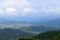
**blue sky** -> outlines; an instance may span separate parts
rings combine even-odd
[[[54,16],[55,15],[60,16],[60,0],[0,0],[0,16],[25,16],[31,14],[36,15],[37,13],[40,17],[41,15],[40,14],[44,15],[43,16],[47,15],[45,16],[49,15],[53,15]]]

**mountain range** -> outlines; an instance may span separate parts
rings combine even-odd
[[[48,20],[48,21],[36,21],[35,19],[33,23],[32,21],[13,21],[13,20],[4,20],[4,19],[2,19],[0,20],[0,40],[15,40],[17,37],[31,37],[37,34],[37,33],[39,34],[41,32],[51,31],[51,30],[60,30],[60,19]],[[1,27],[3,27],[2,30]],[[5,28],[6,26],[7,28]],[[3,24],[1,25],[1,24]],[[21,25],[21,24],[23,24]],[[15,28],[15,27],[17,27]],[[18,24],[18,25],[17,25]],[[39,33],[38,32],[39,32]],[[4,38],[4,39],[3,39]]]

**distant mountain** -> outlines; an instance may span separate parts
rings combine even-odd
[[[40,20],[42,19],[37,19],[33,18],[29,20],[25,20],[25,18],[21,20],[12,20],[0,19],[0,24],[13,24],[18,23],[22,23],[27,24],[25,23],[34,24],[42,24],[53,25],[60,25],[60,19],[52,19],[50,20],[46,19],[47,20],[44,19]],[[33,19],[34,19],[34,20],[33,21]]]
[[[30,23],[27,21],[20,21],[8,20],[0,20],[0,24],[11,24],[22,23],[28,23],[26,22]]]
[[[60,26],[60,19],[55,19],[53,20],[42,22],[39,24],[47,25],[58,26]]]
[[[29,37],[33,36],[33,34],[25,32],[21,30],[15,29],[6,28],[4,29],[0,29],[0,40],[15,40],[19,37]]]

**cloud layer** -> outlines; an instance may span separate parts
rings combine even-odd
[[[0,14],[4,15],[2,14],[15,15],[16,14],[17,15],[26,15],[30,13],[36,13],[36,14],[44,12],[49,12],[47,13],[51,12],[56,13],[60,13],[60,0],[0,0]],[[14,13],[15,13],[15,14],[14,14]]]

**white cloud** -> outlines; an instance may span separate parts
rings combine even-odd
[[[5,11],[1,9],[0,8],[0,13],[3,13]]]
[[[27,0],[4,0],[3,5],[5,5],[7,7],[28,7],[29,3],[28,4]]]
[[[48,8],[43,11],[48,12],[60,13],[60,7],[58,8],[59,7],[55,8],[57,7],[53,8],[55,7],[52,7]]]
[[[37,14],[39,12],[49,12],[60,13],[60,0],[34,0],[36,1],[33,0],[31,4],[31,7],[35,9],[36,12],[37,10]]]
[[[31,12],[33,10],[30,8],[23,8],[23,12]]]
[[[7,10],[4,10],[8,13],[13,13],[17,11],[21,13],[20,14],[24,14],[22,13],[26,14],[29,13],[33,13],[46,12],[55,12],[53,13],[57,12],[55,13],[59,12],[60,14],[60,0],[2,0],[4,1],[0,2],[0,8],[5,9]],[[1,9],[0,11],[3,12]],[[19,13],[17,13],[18,14],[19,16]]]
[[[7,10],[3,10],[6,12],[4,13],[9,13],[9,15],[17,11],[18,11],[21,12],[19,11],[24,12],[25,11],[26,13],[28,9],[28,11],[31,10],[26,8],[30,7],[30,5],[27,0],[3,0],[0,4],[0,8],[5,9]],[[18,14],[19,16],[19,13],[15,13]],[[21,14],[23,14],[22,12]],[[16,8],[18,9],[15,9]],[[24,9],[23,10],[23,8],[24,8]]]
[[[9,13],[15,13],[16,11],[16,9],[14,8],[6,8],[6,12]]]

